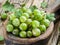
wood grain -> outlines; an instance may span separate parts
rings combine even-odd
[[[47,45],[56,45],[57,44],[58,36],[59,38],[59,33],[60,21],[56,23],[54,29],[54,30],[50,39]]]
[[[60,5],[60,0],[45,0],[48,3],[48,7],[46,9],[43,9],[44,10],[50,13],[56,11],[58,8],[57,8]],[[39,9],[42,9],[41,7],[41,4],[43,2],[43,0],[30,0],[26,3],[26,7],[29,8],[30,6],[36,5]],[[16,7],[19,7],[19,5],[18,5],[19,2],[21,4],[18,0],[15,0],[13,1],[13,0],[11,0],[11,3],[14,3],[15,4],[16,3],[18,6],[15,5]],[[0,27],[1,29],[0,29],[1,31],[0,32],[1,32],[1,35],[2,35],[6,37],[5,35],[6,33],[2,33],[3,31],[6,32],[6,31],[4,31],[3,25]],[[3,2],[5,2],[5,0],[3,1],[3,0],[0,3],[3,4]],[[50,30],[51,32],[52,30]],[[46,36],[45,38],[47,38]],[[32,40],[30,42],[34,40]],[[39,40],[39,39],[36,39]],[[48,33],[47,34],[48,35]],[[22,0],[21,0],[22,1]],[[23,4],[23,3],[22,3]],[[5,22],[4,22],[5,23]],[[46,34],[45,34],[46,35]],[[44,36],[43,37],[44,37]],[[42,38],[42,37],[41,37]]]

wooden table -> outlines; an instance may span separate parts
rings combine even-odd
[[[27,6],[30,7],[31,5],[36,5],[39,9],[46,10],[47,12],[54,12],[58,9],[57,7],[59,7],[60,6],[60,0],[45,0],[48,3],[48,7],[44,9],[41,8],[41,5],[40,4],[41,4],[41,2],[43,2],[43,0],[30,0],[26,3],[26,8]],[[56,45],[59,34],[59,30],[58,30],[58,27],[60,22],[57,23],[57,24],[55,24],[55,27],[53,33],[47,39],[45,39],[45,41],[42,40],[30,45]],[[5,36],[3,35],[3,30],[5,30],[3,28],[2,22],[0,22],[0,35]],[[16,0],[15,1],[11,0],[11,3],[13,2],[15,4],[16,7],[19,7],[19,5],[17,3],[19,3],[18,0],[17,0],[17,2],[16,2]],[[10,41],[7,40],[5,40],[6,45],[13,45]],[[0,0],[1,3],[0,4],[3,4],[2,2],[5,2],[5,0]],[[20,44],[15,44],[15,45],[20,45]],[[17,5],[18,5],[18,6]],[[56,9],[56,10],[55,10]],[[22,44],[21,45],[22,45]]]

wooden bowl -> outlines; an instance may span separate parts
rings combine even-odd
[[[49,36],[51,36],[49,35],[53,32],[54,24],[55,23],[51,22],[45,33],[41,34],[39,37],[31,38],[22,38],[16,37],[7,33],[6,29],[6,25],[8,21],[8,17],[7,20],[6,19],[3,23],[4,29],[4,35],[5,39],[10,41],[14,43],[23,44],[29,44],[34,43],[41,40],[45,39]]]

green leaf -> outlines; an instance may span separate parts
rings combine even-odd
[[[53,13],[49,14],[52,16],[50,17],[55,17],[55,14]]]
[[[9,4],[11,3],[7,0],[3,5],[2,7],[4,11],[13,11],[14,9],[14,5],[13,4]]]
[[[30,9],[33,11],[35,11],[33,10],[38,8],[34,5],[35,6],[31,6]]]
[[[55,19],[54,15],[55,17],[54,13],[50,13],[52,14],[46,14],[46,18],[50,20],[50,21],[54,21]]]
[[[46,3],[48,2],[42,2],[41,5],[42,8],[46,8],[48,4]]]
[[[20,9],[16,9],[15,14],[18,19],[22,14],[23,13]]]
[[[4,39],[4,37],[2,36],[0,36],[0,41],[3,41]]]

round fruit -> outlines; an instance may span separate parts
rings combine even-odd
[[[27,30],[27,24],[25,23],[23,23],[18,27],[22,30]]]
[[[23,12],[26,12],[27,10],[26,6],[25,8],[24,6],[22,9]]]
[[[39,11],[41,10],[35,9],[33,13],[35,14],[33,15],[37,15],[41,12]]]
[[[25,13],[21,14],[27,18],[29,18],[29,14],[27,13]]]
[[[7,17],[7,15],[8,14],[5,13],[1,14],[1,18],[4,19],[8,18]]]
[[[28,37],[32,37],[32,32],[31,31],[27,31],[27,35]]]
[[[37,14],[39,15],[35,15],[34,18],[35,19],[39,21],[43,19],[43,15]]]
[[[25,16],[21,16],[20,19],[21,22],[26,22],[26,20],[27,20]]]
[[[13,25],[17,27],[18,25],[19,27],[20,22],[18,18],[15,18],[12,22]]]
[[[27,11],[26,12],[31,15],[32,13],[31,9],[27,9]]]
[[[18,29],[14,29],[12,33],[15,35],[19,35],[19,30]]]
[[[40,29],[36,28],[32,30],[33,36],[37,36],[36,37],[40,35],[41,33]]]
[[[49,26],[50,22],[48,19],[45,19],[40,22],[45,25],[47,28]]]
[[[39,21],[35,20],[33,21],[32,22],[32,27],[34,28],[39,27],[40,23]]]
[[[13,26],[10,24],[8,24],[6,28],[7,30],[7,32],[12,32],[13,30]]]
[[[27,24],[31,24],[32,20],[33,19],[27,19],[27,22],[26,20]]]
[[[44,25],[40,25],[39,28],[41,31],[41,32],[45,32],[46,30],[46,26]]]
[[[41,10],[40,13],[42,16],[45,12]]]
[[[13,14],[10,15],[10,20],[13,20],[17,17]]]
[[[21,31],[19,35],[21,36],[19,37],[25,38],[26,36],[26,32],[25,31]]]

